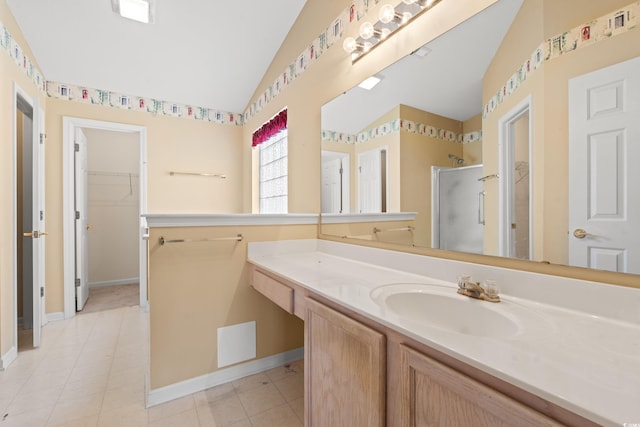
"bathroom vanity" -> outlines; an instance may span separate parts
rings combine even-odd
[[[253,287],[289,313],[305,320],[305,425],[387,425],[391,426],[448,425],[617,425],[640,422],[640,310],[640,290],[379,249],[324,240],[308,240],[249,243],[248,261],[252,264]],[[472,299],[457,293],[456,276],[465,273],[477,280],[493,279],[499,283],[501,303],[493,303]]]

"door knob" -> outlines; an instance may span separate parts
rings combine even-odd
[[[93,228],[93,225],[91,224],[87,224],[86,227],[87,230],[89,230]]]
[[[29,232],[24,232],[23,235],[25,237],[39,238],[40,236],[44,236],[48,235],[48,232],[40,232],[36,230],[37,231]]]
[[[595,236],[587,232],[583,229],[575,229],[573,233],[573,236],[579,239],[582,239],[586,237],[595,237]]]

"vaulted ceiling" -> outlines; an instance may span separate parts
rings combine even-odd
[[[236,113],[243,113],[261,79],[307,0],[247,0],[243,1],[199,0],[158,0],[156,4],[155,23],[144,24],[123,18],[113,12],[110,0],[6,0],[47,80],[148,97]]]

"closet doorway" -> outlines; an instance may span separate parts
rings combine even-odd
[[[118,306],[139,304],[143,307],[147,307],[146,284],[146,247],[143,243],[141,215],[146,212],[146,130],[141,127],[116,123],[92,121],[65,117],[64,133],[65,151],[65,318],[72,317],[77,312],[87,312],[113,308]]]

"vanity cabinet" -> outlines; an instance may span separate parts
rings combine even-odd
[[[400,396],[396,413],[400,415],[399,426],[415,427],[420,426],[492,427],[499,426],[509,427],[514,426],[558,426],[562,425],[538,412],[531,409],[495,390],[405,345],[400,344],[399,352]]]
[[[252,284],[255,290],[256,290],[290,314],[294,314],[294,293],[293,289],[285,284],[259,271],[254,270]]]
[[[585,427],[598,425],[594,423],[439,352],[375,321],[319,296],[294,282],[254,268],[253,273],[253,286],[286,310],[305,320],[305,426],[387,426],[391,427],[436,426],[552,426],[569,425]]]
[[[307,309],[305,323],[305,409],[306,426],[354,426],[372,427],[385,425],[386,359],[386,340],[384,335],[312,299],[307,298],[306,303]]]

